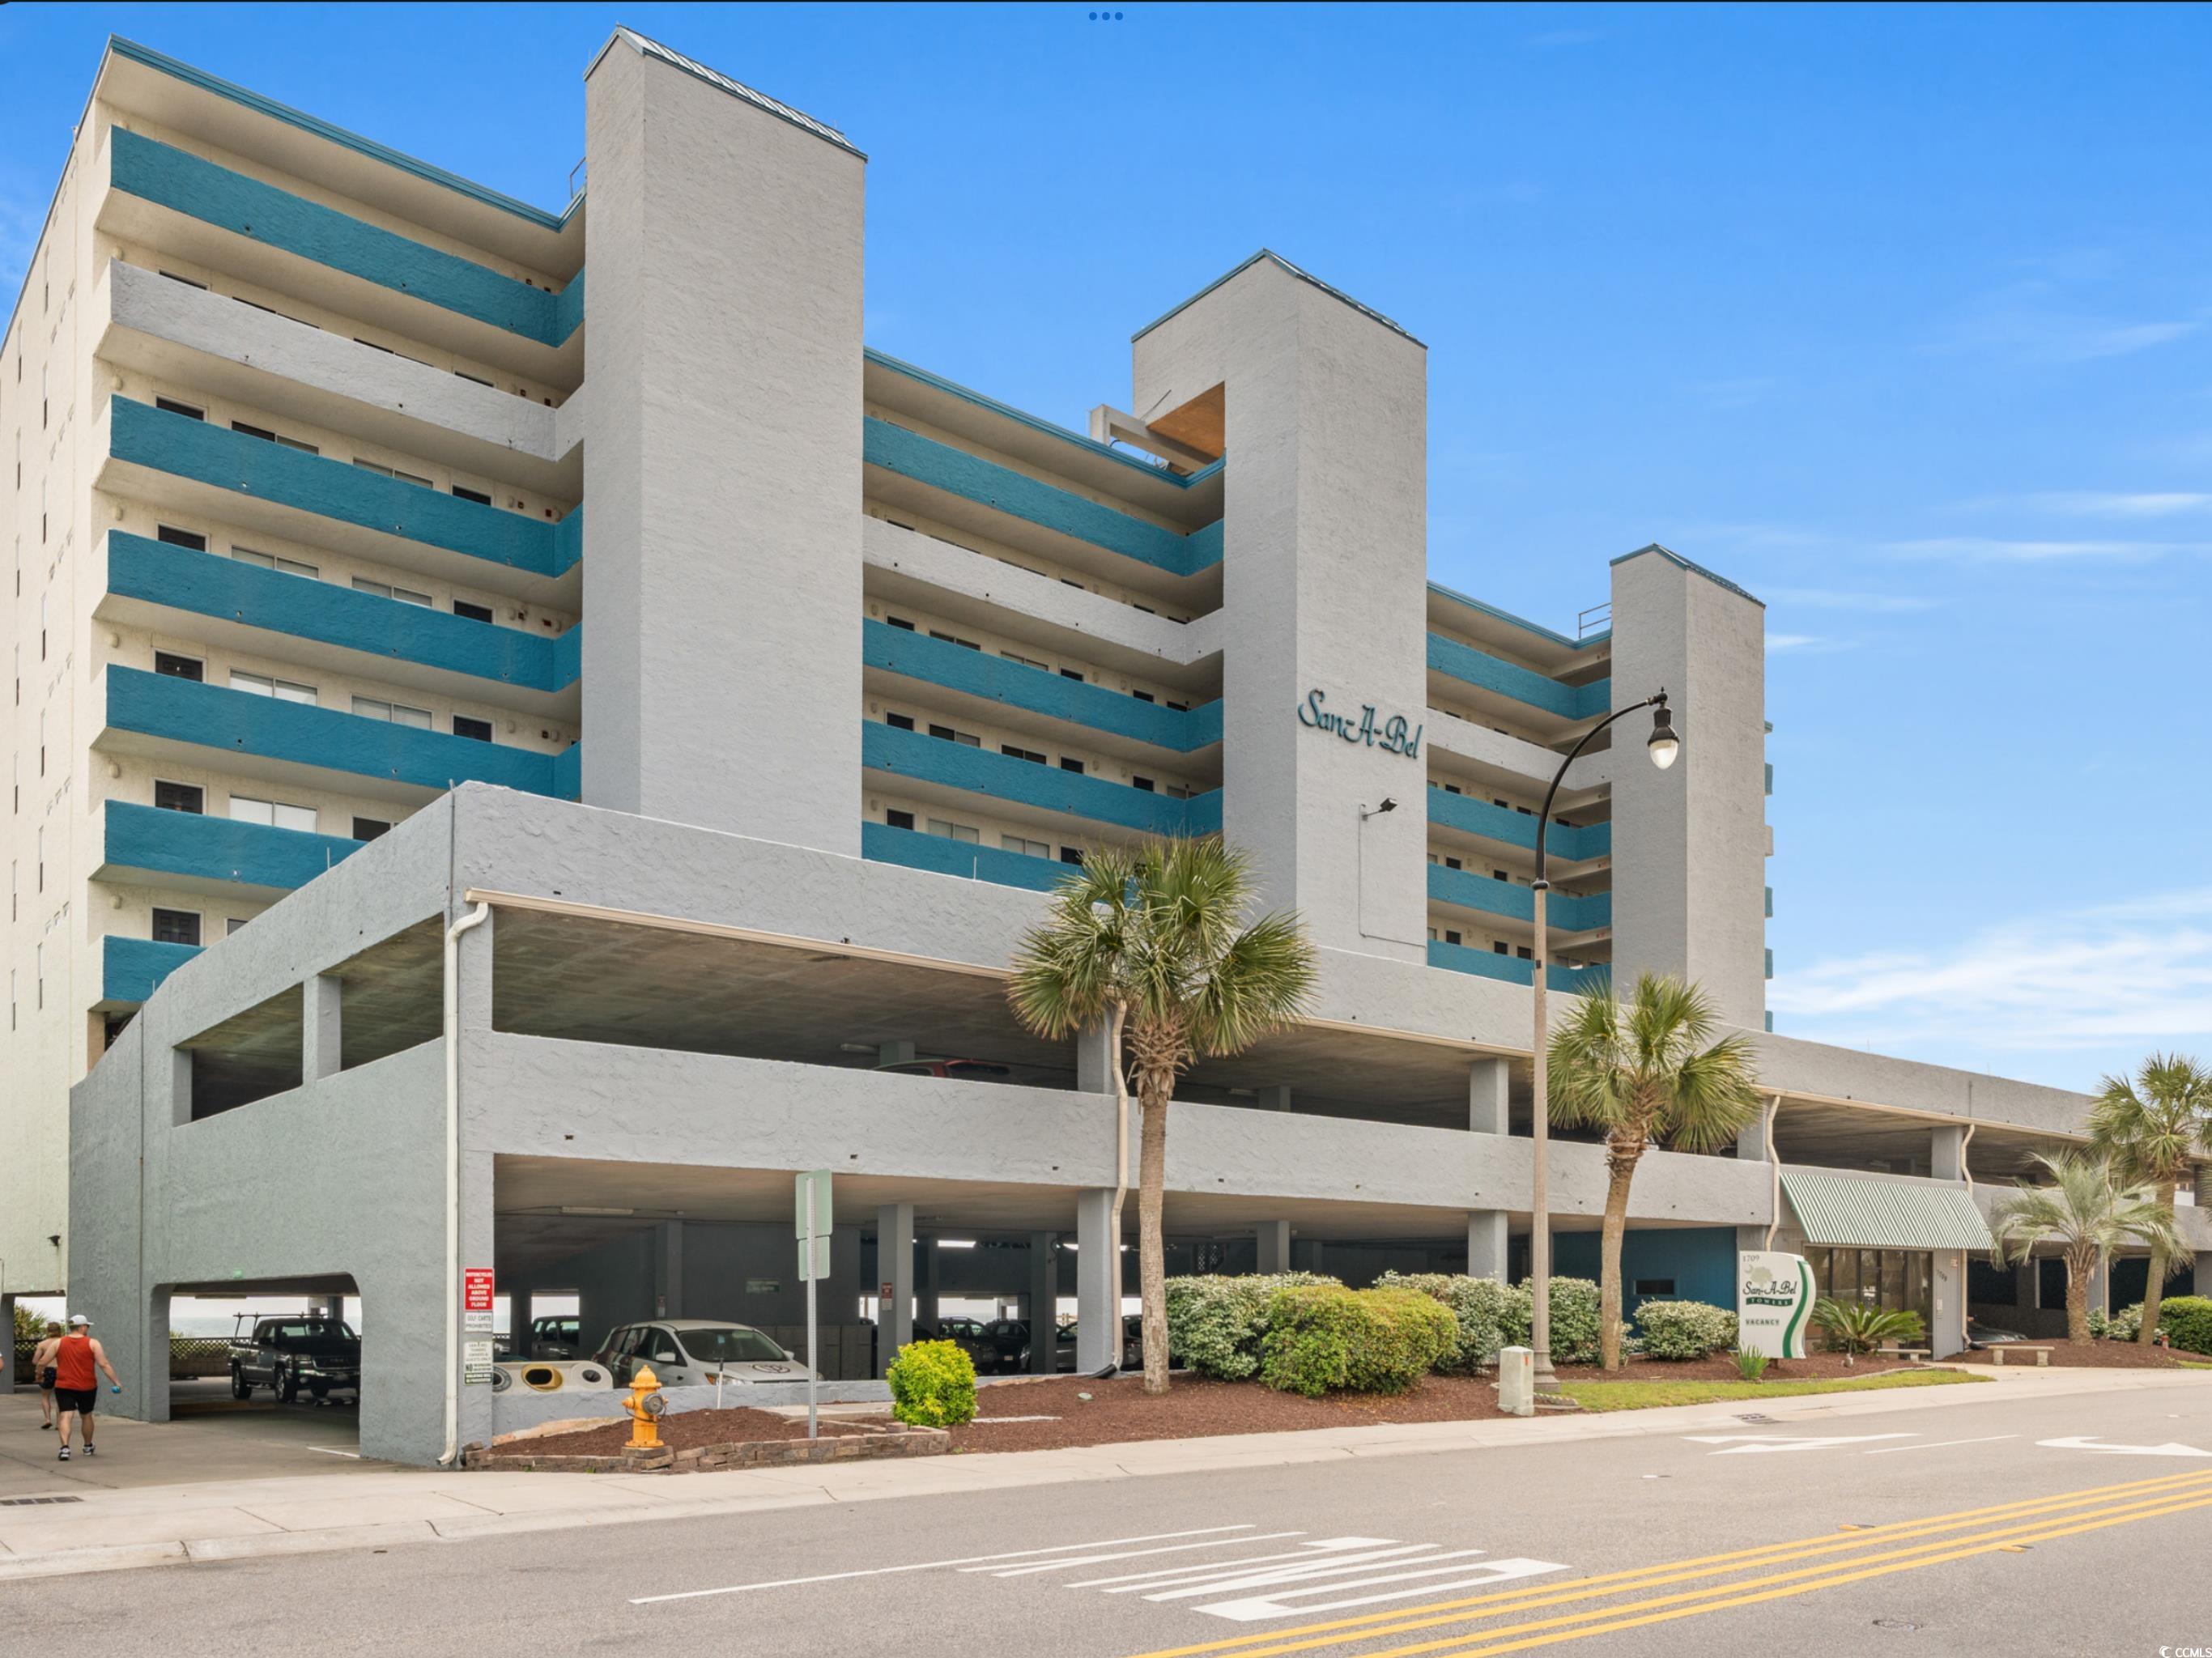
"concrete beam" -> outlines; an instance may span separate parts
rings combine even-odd
[[[1118,1363],[1121,1349],[1121,1285],[1120,1238],[1115,1234],[1112,1188],[1087,1188],[1078,1193],[1077,1233],[1078,1255],[1077,1372],[1089,1375]]]
[[[337,1073],[342,1068],[342,981],[331,975],[315,975],[303,981],[302,1034],[302,1083],[310,1084]]]
[[[899,1350],[913,1339],[914,1257],[914,1209],[911,1202],[881,1206],[877,1211],[878,1294],[881,1298],[878,1323],[877,1374],[883,1376]]]

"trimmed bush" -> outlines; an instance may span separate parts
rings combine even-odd
[[[1600,1357],[1600,1287],[1595,1281],[1555,1276],[1551,1281],[1550,1308],[1551,1317],[1550,1356],[1555,1363],[1595,1363]],[[1525,1284],[1520,1287],[1521,1319],[1517,1329],[1510,1333],[1513,1342],[1526,1345],[1532,1336],[1533,1290]]]
[[[945,1427],[970,1421],[976,1412],[975,1374],[970,1357],[954,1342],[942,1340],[914,1342],[901,1349],[886,1372],[893,1399],[892,1414],[900,1422],[927,1427]]]
[[[1686,1301],[1655,1301],[1644,1303],[1634,1320],[1642,1338],[1644,1352],[1656,1359],[1680,1362],[1700,1359],[1733,1347],[1737,1340],[1738,1323],[1736,1314],[1709,1304]]]
[[[2172,1347],[2201,1355],[2212,1355],[2212,1299],[2192,1295],[2168,1298],[2162,1303],[2160,1327],[2166,1332]]]
[[[2142,1305],[2137,1303],[2106,1317],[2100,1318],[2097,1309],[2091,1309],[2090,1325],[2092,1339],[2130,1342],[2136,1341],[2141,1333]],[[2167,1326],[2162,1306],[2160,1323],[2161,1327]]]
[[[1395,1286],[1354,1291],[1338,1284],[1288,1286],[1276,1291],[1268,1308],[1269,1329],[1261,1342],[1261,1377],[1269,1388],[1316,1398],[1334,1389],[1395,1394],[1410,1388],[1459,1342],[1458,1323],[1448,1307],[1430,1296]]]
[[[1491,1278],[1446,1274],[1402,1274],[1384,1272],[1375,1287],[1402,1289],[1429,1296],[1450,1309],[1458,1322],[1458,1338],[1453,1348],[1445,1354],[1437,1368],[1462,1375],[1495,1363],[1498,1352],[1506,1344],[1505,1331],[1518,1297],[1525,1325],[1528,1293],[1525,1288],[1516,1290]]]
[[[1170,1350],[1179,1362],[1200,1376],[1237,1381],[1255,1375],[1261,1366],[1261,1345],[1268,1329],[1268,1308],[1276,1291],[1287,1287],[1337,1284],[1338,1280],[1305,1272],[1268,1275],[1200,1275],[1170,1279],[1166,1284],[1166,1311]]]

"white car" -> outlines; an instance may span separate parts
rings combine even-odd
[[[806,1366],[757,1329],[738,1323],[700,1320],[667,1319],[621,1327],[611,1332],[595,1357],[611,1370],[616,1385],[626,1387],[640,1365],[650,1368],[657,1382],[665,1387],[802,1382],[812,1374]]]

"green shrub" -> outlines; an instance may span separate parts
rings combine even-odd
[[[1268,1329],[1268,1307],[1276,1291],[1287,1287],[1335,1284],[1337,1280],[1305,1272],[1269,1275],[1200,1275],[1170,1279],[1166,1285],[1166,1310],[1170,1349],[1178,1362],[1201,1376],[1229,1380],[1249,1378],[1259,1370],[1261,1345]]]
[[[892,1415],[902,1423],[930,1427],[945,1427],[970,1421],[976,1412],[975,1374],[970,1357],[952,1341],[933,1340],[911,1343],[900,1350],[886,1373],[893,1397]]]
[[[1761,1381],[1771,1360],[1771,1356],[1761,1350],[1738,1350],[1735,1357],[1741,1378],[1745,1382],[1756,1382]]]
[[[1506,1344],[1505,1330],[1517,1300],[1524,1326],[1529,1297],[1525,1287],[1516,1289],[1491,1278],[1446,1274],[1404,1274],[1384,1272],[1375,1287],[1408,1290],[1431,1297],[1451,1310],[1458,1322],[1458,1339],[1437,1368],[1462,1375],[1495,1363],[1498,1352]]]
[[[1354,1291],[1338,1284],[1291,1285],[1276,1291],[1268,1307],[1268,1329],[1261,1343],[1261,1377],[1271,1388],[1317,1397],[1335,1388],[1366,1392],[1403,1392],[1455,1348],[1459,1337],[1458,1323],[1448,1307],[1430,1296],[1395,1286]]]
[[[1916,1311],[1885,1309],[1863,1303],[1823,1298],[1816,1303],[1812,1316],[1813,1324],[1825,1333],[1831,1345],[1847,1353],[1870,1352],[1881,1346],[1917,1345],[1925,1338],[1925,1324]]]
[[[1711,1304],[1686,1301],[1647,1301],[1635,1316],[1645,1353],[1655,1359],[1675,1361],[1697,1360],[1734,1346],[1737,1338],[1737,1315]]]
[[[2101,1330],[2098,1327],[2099,1321],[2096,1309],[2091,1311],[2091,1332],[2093,1339],[2107,1339],[2122,1342],[2133,1342],[2140,1336],[2143,1306],[2137,1303],[2103,1319]],[[2162,1306],[2160,1323],[2161,1327],[2167,1326]]]
[[[2173,1348],[2202,1355],[2212,1355],[2212,1299],[2192,1295],[2169,1298],[2162,1303],[2160,1325]]]
[[[1555,1363],[1595,1363],[1600,1357],[1600,1289],[1596,1283],[1581,1278],[1554,1277],[1550,1283],[1550,1356]],[[1530,1339],[1534,1292],[1525,1284],[1520,1287],[1520,1323],[1511,1336],[1515,1344],[1527,1345]]]

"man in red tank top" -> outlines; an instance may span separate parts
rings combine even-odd
[[[113,1391],[120,1393],[119,1380],[98,1340],[91,1335],[89,1318],[79,1314],[70,1318],[68,1330],[57,1346],[53,1362],[56,1370],[55,1400],[60,1412],[60,1447],[58,1460],[70,1460],[72,1425],[82,1421],[84,1453],[94,1455],[94,1417],[98,1394],[97,1370],[105,1373]]]

